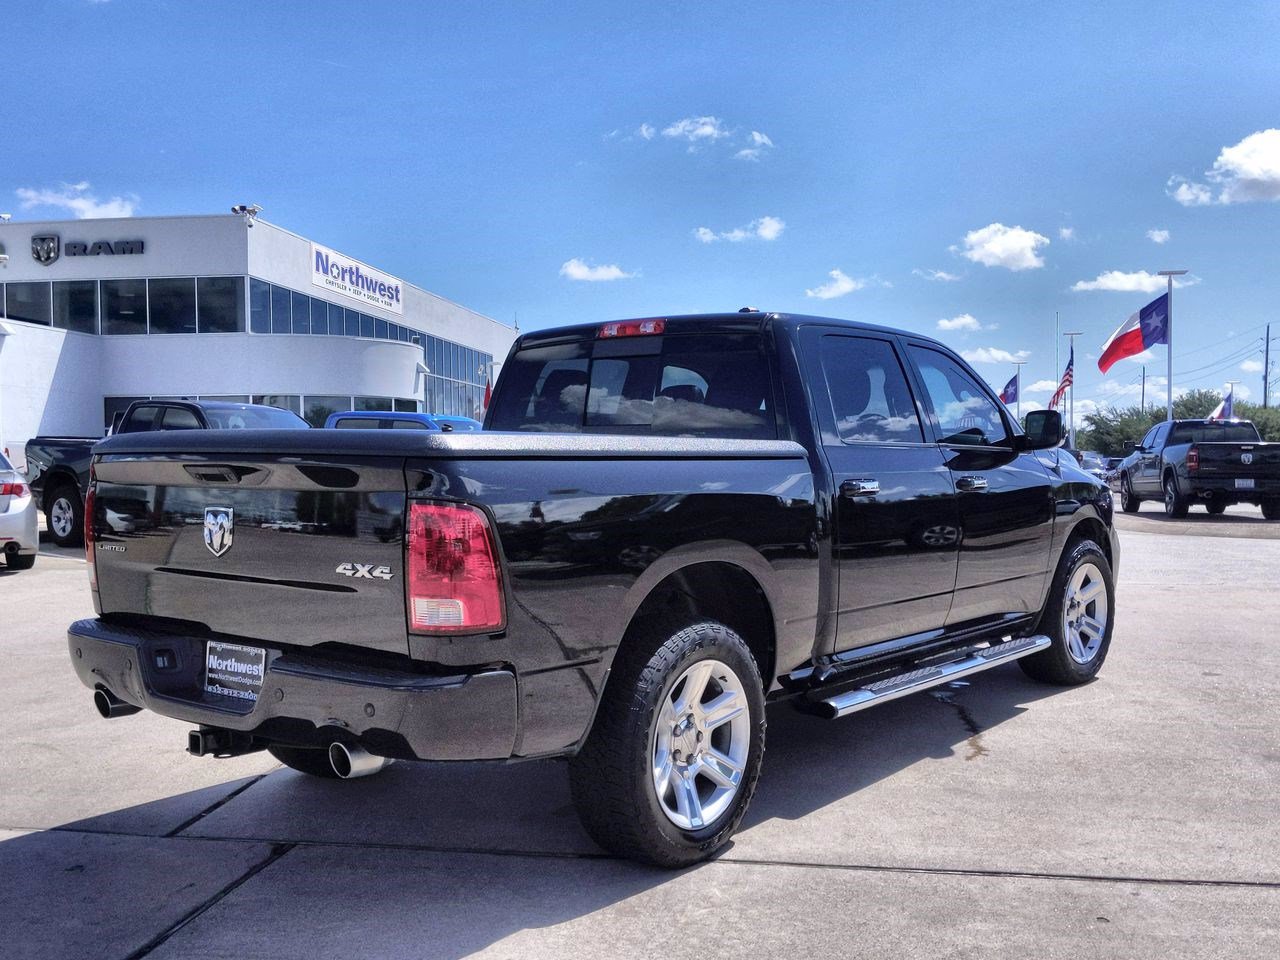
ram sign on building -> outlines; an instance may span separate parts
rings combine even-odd
[[[329,412],[342,409],[391,409],[478,416],[486,384],[517,334],[512,328],[444,299],[366,263],[247,214],[211,216],[0,223],[0,444],[19,456],[26,440],[36,435],[100,436],[115,414],[133,400],[148,397],[201,397],[268,403],[292,409],[319,426]]]

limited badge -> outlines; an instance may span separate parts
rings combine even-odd
[[[209,551],[216,557],[220,557],[231,548],[233,541],[233,509],[229,507],[206,507],[203,530],[205,544]]]

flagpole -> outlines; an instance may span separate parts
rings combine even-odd
[[[1016,416],[1020,426],[1021,424],[1021,385],[1020,380],[1021,366],[1029,361],[1013,361],[1015,366],[1016,400]]]
[[[1173,313],[1172,307],[1173,297],[1173,277],[1184,275],[1189,271],[1185,270],[1166,270],[1158,271],[1158,275],[1167,277],[1167,334],[1166,338],[1167,352],[1167,421],[1173,421],[1173,338],[1172,331],[1173,323],[1172,319]]]
[[[1068,431],[1069,439],[1069,445],[1072,449],[1076,449],[1076,432],[1074,416],[1074,369],[1073,371],[1072,381],[1069,386],[1068,403],[1068,409],[1069,427]],[[1074,338],[1083,334],[1081,332],[1075,331],[1061,334],[1069,339],[1071,348],[1069,355],[1073,364],[1074,350]]]

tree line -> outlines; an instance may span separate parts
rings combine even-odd
[[[1127,452],[1124,448],[1125,441],[1139,442],[1151,426],[1166,420],[1164,403],[1144,410],[1138,405],[1122,408],[1109,407],[1084,415],[1084,426],[1077,430],[1077,449],[1096,451],[1105,456],[1123,456]],[[1234,415],[1237,419],[1251,420],[1256,426],[1265,441],[1280,441],[1280,410],[1237,400],[1234,404]],[[1218,391],[1199,389],[1188,392],[1174,401],[1173,410],[1174,419],[1197,419],[1207,417],[1223,399]]]

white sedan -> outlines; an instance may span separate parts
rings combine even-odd
[[[23,475],[14,470],[8,460],[0,452],[0,551],[3,555],[9,570],[28,570],[34,565],[38,551],[38,514],[32,492]]]

